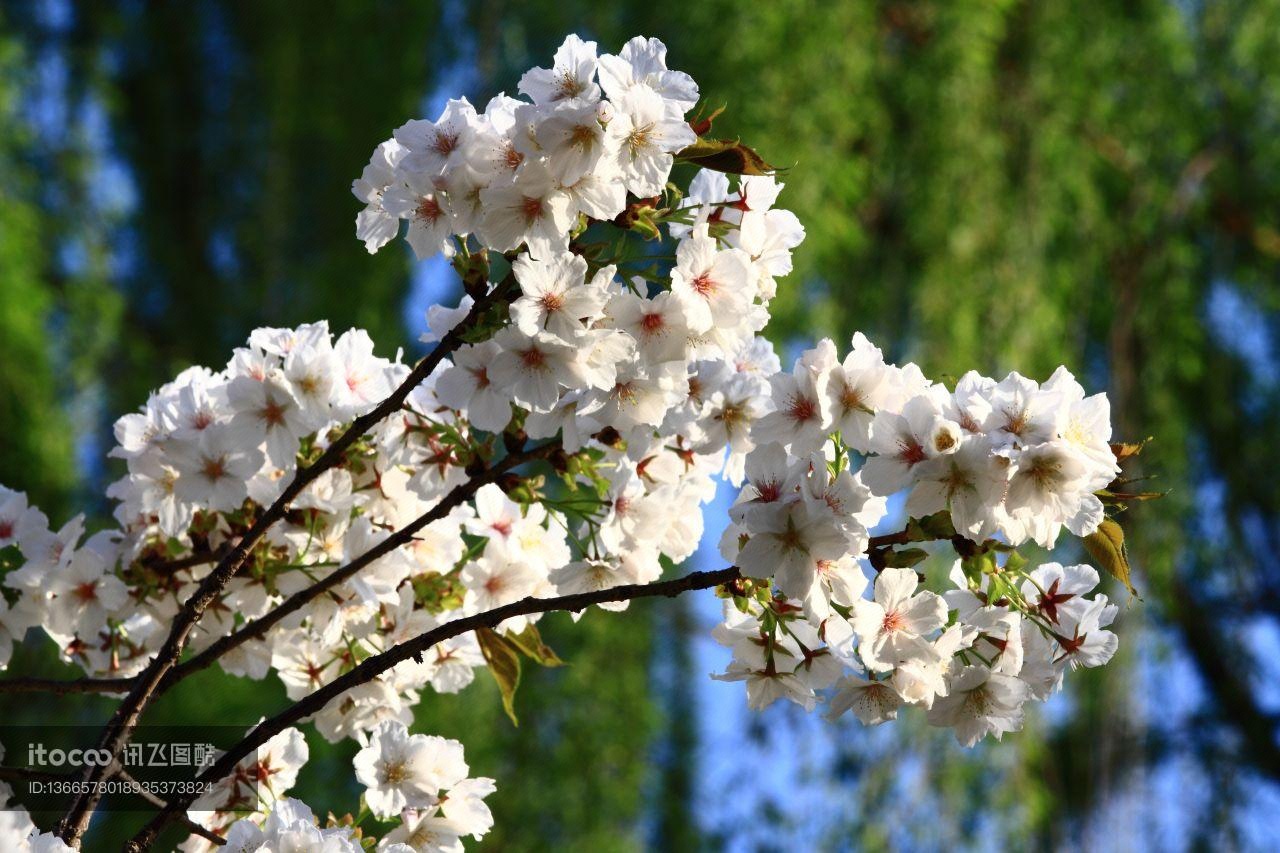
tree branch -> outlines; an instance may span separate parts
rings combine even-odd
[[[46,692],[61,695],[84,693],[126,693],[135,682],[135,677],[107,678],[87,678],[61,679],[22,677],[0,681],[0,693]]]
[[[624,585],[607,589],[550,598],[528,598],[488,611],[449,622],[368,659],[273,717],[262,722],[196,779],[201,782],[214,782],[231,773],[239,762],[286,728],[322,710],[333,700],[347,691],[371,680],[410,658],[421,659],[422,654],[442,641],[485,627],[491,628],[512,617],[560,610],[579,611],[593,604],[651,597],[673,597],[685,592],[718,586],[739,578],[738,568],[731,567],[716,571],[692,573],[676,579],[648,584]],[[185,794],[174,799],[126,844],[125,850],[136,852],[148,849],[161,831],[188,807],[194,796]]]
[[[151,702],[160,683],[177,662],[191,631],[206,609],[223,590],[270,527],[283,517],[292,501],[320,475],[340,462],[347,449],[379,422],[400,409],[410,393],[435,370],[445,357],[463,343],[463,336],[495,303],[504,298],[515,282],[510,274],[487,294],[478,298],[465,318],[444,336],[434,350],[417,364],[402,384],[371,411],[355,419],[350,426],[314,463],[298,470],[288,486],[204,580],[177,616],[167,638],[148,667],[141,673],[104,730],[97,748],[108,750],[113,757],[118,757],[129,739],[132,729],[143,711]],[[74,846],[86,829],[101,794],[90,793],[77,796],[58,825],[58,835]],[[90,767],[85,774],[85,781],[94,782],[106,778],[109,767]]]

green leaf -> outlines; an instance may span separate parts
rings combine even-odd
[[[478,628],[476,633],[482,653],[500,690],[504,709],[514,725],[518,726],[518,720],[514,708],[514,697],[520,681],[521,667],[518,651],[510,641],[488,628]]]
[[[1130,566],[1128,561],[1123,530],[1118,522],[1109,518],[1101,523],[1097,531],[1084,538],[1084,545],[1090,554],[1105,570],[1123,583],[1132,596],[1138,595],[1130,580]]]
[[[998,569],[994,553],[984,550],[962,560],[962,569],[966,577],[975,585],[980,585],[983,575],[994,575]]]
[[[885,566],[893,568],[909,568],[921,562],[928,557],[928,553],[922,549],[916,548],[908,548],[901,550],[889,550],[885,556]]]
[[[911,541],[929,541],[949,539],[957,534],[948,511],[943,510],[920,519],[909,519],[907,526],[908,535]]]
[[[1004,571],[1017,572],[1026,567],[1029,561],[1022,554],[1015,550],[1008,553],[1004,567]]]
[[[733,174],[759,176],[774,174],[777,170],[752,149],[736,140],[699,139],[676,155],[679,160],[713,170]]]
[[[530,623],[521,634],[507,633],[506,638],[528,657],[543,666],[550,667],[557,667],[565,665],[564,661],[543,641],[535,625]]]

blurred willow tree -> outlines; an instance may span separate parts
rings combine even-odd
[[[60,408],[46,332],[54,302],[46,272],[47,250],[42,238],[46,223],[37,202],[35,184],[23,161],[31,146],[30,131],[19,117],[23,54],[15,41],[0,38],[0,365],[0,424],[10,438],[0,461],[0,482],[17,483],[28,479],[33,461],[43,469],[42,483],[33,484],[32,498],[51,503],[54,510],[62,509],[74,477],[67,413]]]

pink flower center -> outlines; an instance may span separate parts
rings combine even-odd
[[[206,458],[203,465],[202,472],[207,479],[215,481],[227,476],[225,460],[222,456],[215,458]]]
[[[436,152],[442,155],[448,155],[458,147],[459,139],[458,134],[445,131],[437,131],[435,135],[434,143],[433,147]]]
[[[415,212],[418,219],[427,221],[433,223],[441,216],[442,210],[439,204],[434,197],[426,196],[420,200]]]
[[[543,200],[539,198],[524,197],[521,209],[524,216],[530,224],[542,217],[543,213]]]
[[[717,283],[713,280],[708,272],[704,272],[695,277],[691,282],[691,288],[704,297],[708,297],[714,293],[718,287]]]
[[[560,72],[556,80],[556,94],[553,100],[558,100],[575,97],[582,93],[585,89],[585,85],[572,73],[568,70]]]
[[[269,425],[275,426],[282,425],[285,420],[285,408],[273,400],[268,400],[266,404],[261,411],[261,418]]]
[[[1010,434],[1021,436],[1026,428],[1029,418],[1029,413],[1024,408],[1015,412],[1005,410],[1006,424],[1006,429]]]
[[[923,461],[927,457],[921,445],[917,442],[913,440],[899,440],[898,444],[900,449],[898,456],[899,460],[908,465],[913,465]]]
[[[789,417],[797,422],[806,422],[815,418],[818,410],[814,401],[804,397],[798,396],[791,399],[787,412]]]

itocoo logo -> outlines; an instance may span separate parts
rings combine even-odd
[[[48,749],[42,744],[29,744],[28,749],[28,765],[60,767],[69,764],[79,766],[109,766],[112,761],[111,751],[104,749]]]

